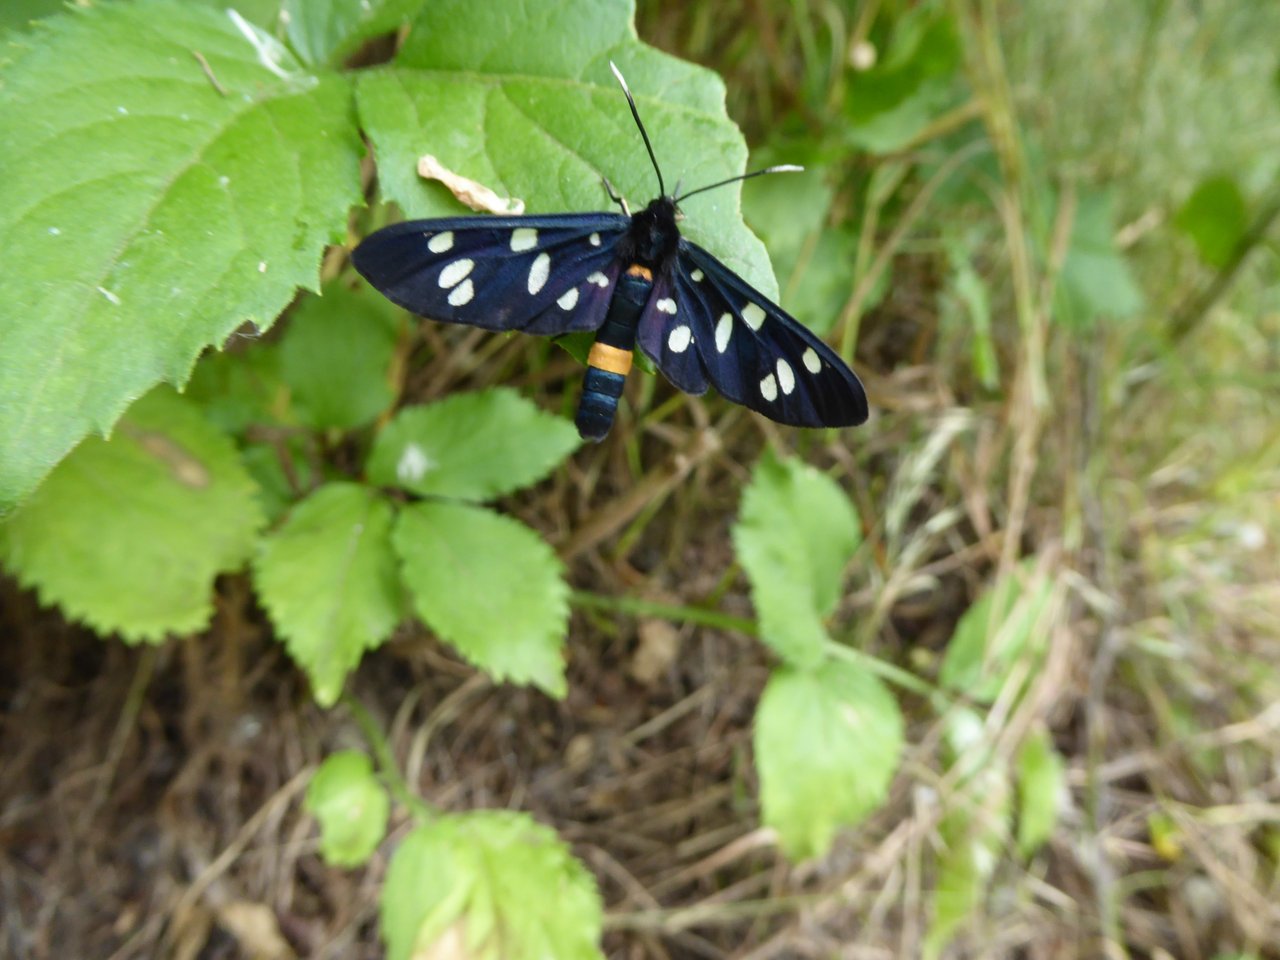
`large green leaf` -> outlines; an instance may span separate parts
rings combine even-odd
[[[512,519],[479,508],[450,503],[422,502],[403,509],[394,532],[394,544],[402,560],[405,585],[422,620],[472,662],[501,679],[535,684],[553,696],[562,696],[565,690],[562,650],[568,619],[568,589],[562,578],[562,566],[551,549],[530,530]]]
[[[427,960],[431,958],[470,958],[480,960],[602,960],[598,945],[602,924],[602,906],[592,877],[554,832],[521,812],[486,811],[438,818],[410,832],[395,852],[387,869],[381,904],[381,924],[389,960]]]
[[[432,404],[402,410],[378,437],[367,467],[371,481],[386,486],[396,486],[424,496],[444,496],[476,501],[489,500],[538,481],[581,443],[575,427],[564,419],[542,411],[510,389],[493,389],[475,393],[454,395]]]
[[[688,189],[741,173],[747,154],[741,135],[725,114],[723,83],[711,72],[668,56],[638,42],[632,25],[633,5],[625,0],[566,0],[552,4],[477,5],[469,0],[437,0],[425,6],[393,66],[361,77],[358,95],[362,122],[374,143],[383,193],[412,217],[457,214],[461,208],[439,184],[424,183],[416,174],[417,157],[430,152],[449,168],[508,196],[525,199],[529,212],[612,209],[599,182],[603,174],[636,206],[642,206],[657,193],[653,170],[608,63],[613,59],[628,78],[671,191],[678,179]],[[689,200],[682,229],[774,299],[778,290],[763,247],[742,222],[738,187],[726,187]]]
[[[345,78],[307,76],[275,41],[222,11],[164,0],[99,5],[54,18],[14,41],[23,45],[4,73],[0,96],[0,247],[7,257],[0,279],[2,357],[0,361],[0,510],[13,505],[88,431],[109,429],[130,401],[160,380],[184,381],[197,354],[248,320],[267,327],[300,285],[315,287],[323,245],[342,238],[347,208],[359,200],[360,147]]]
[[[354,483],[334,483],[321,488],[297,506],[285,524],[267,540],[255,565],[256,583],[262,601],[293,659],[308,673],[316,700],[325,707],[335,703],[348,673],[357,665],[364,652],[385,640],[400,619],[402,606],[396,562],[390,540],[393,511],[375,492]]]
[[[884,802],[903,747],[903,722],[898,705],[882,683],[859,665],[830,660],[812,671],[781,667],[770,680],[758,707],[754,736],[764,822],[777,830],[782,844],[790,856],[802,858],[825,854],[838,827],[855,825]]]
[[[781,461],[769,453],[759,461],[743,499],[739,520],[732,531],[736,552],[751,582],[753,598],[760,621],[762,639],[780,655],[798,666],[818,663],[827,638],[824,622],[839,598],[844,568],[862,539],[858,518],[852,503],[832,480],[799,460]]]
[[[101,633],[119,633],[125,640],[158,642],[170,633],[188,633],[205,627],[212,613],[213,578],[220,572],[236,569],[248,558],[262,520],[253,485],[230,442],[205,419],[198,407],[162,388],[133,405],[110,441],[90,437],[58,466],[24,507],[0,524],[0,558],[24,585],[36,587],[43,601],[58,604],[67,615],[83,621]]]
[[[402,314],[366,286],[352,290],[337,282],[326,286],[323,297],[307,297],[291,316],[279,346],[282,377],[291,389],[298,419],[310,427],[348,429],[368,422],[388,408],[395,398],[390,370]]]

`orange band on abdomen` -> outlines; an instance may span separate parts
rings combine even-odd
[[[638,263],[630,266],[626,272],[628,275],[640,277],[647,281],[653,282],[652,272],[646,267]]]
[[[608,372],[626,376],[632,367],[633,351],[620,349],[597,341],[592,345],[587,359],[588,365]]]

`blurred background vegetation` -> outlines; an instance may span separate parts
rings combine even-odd
[[[817,175],[756,180],[744,188],[745,216],[771,249],[785,307],[854,357],[876,410],[868,427],[840,436],[784,432],[718,407],[719,446],[695,446],[707,408],[649,381],[668,444],[692,458],[638,472],[622,441],[520,505],[543,529],[569,531],[556,546],[597,593],[749,611],[726,534],[746,472],[768,440],[792,446],[852,489],[873,547],[843,608],[865,649],[931,679],[963,613],[990,582],[1023,561],[1062,587],[1040,627],[1048,652],[1028,695],[980,713],[985,736],[1009,760],[1039,735],[1064,759],[1062,804],[1047,844],[1028,855],[1012,837],[992,836],[983,855],[940,871],[949,811],[963,801],[947,766],[965,741],[928,710],[917,711],[894,800],[820,862],[790,868],[758,831],[747,759],[751,710],[766,674],[765,654],[726,630],[649,615],[633,622],[587,611],[575,616],[570,694],[564,703],[477,684],[469,669],[413,636],[361,670],[355,688],[401,732],[415,709],[404,697],[449,704],[458,735],[428,758],[460,807],[523,805],[557,826],[597,874],[611,910],[606,945],[616,957],[982,956],[1280,958],[1280,279],[1280,4],[1237,0],[759,0],[746,4],[640,2],[640,38],[720,72],[756,164],[802,162]],[[258,622],[242,620],[245,586],[225,582],[214,634],[237,644],[182,644],[170,658],[98,643],[5,584],[6,665],[14,676],[45,677],[24,702],[25,772],[43,755],[44,790],[100,759],[123,703],[149,683],[154,724],[184,729],[199,756],[163,755],[74,809],[101,828],[81,837],[80,862],[0,868],[0,901],[50,883],[85,884],[85,864],[115,864],[91,882],[122,891],[110,909],[87,895],[67,920],[88,942],[139,897],[128,888],[169,858],[195,868],[267,819],[277,836],[238,866],[240,883],[260,892],[295,883],[297,818],[261,804],[336,722],[308,703]],[[358,879],[304,874],[292,938],[373,951],[372,915],[337,904],[364,902]],[[211,956],[236,956],[233,938],[200,938],[220,922],[186,903],[175,923]],[[153,833],[147,777],[159,771],[179,785],[166,796],[166,838]],[[928,890],[952,889],[954,924],[941,932]],[[518,365],[493,362],[472,375],[473,384],[503,382]],[[643,762],[621,773],[611,750],[643,744]],[[138,860],[133,873],[105,852],[124,837]],[[13,21],[57,8],[32,2],[12,6]],[[680,677],[674,689],[654,681],[653,658]]]

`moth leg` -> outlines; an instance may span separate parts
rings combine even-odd
[[[613,202],[619,204],[624,214],[629,217],[631,216],[627,201],[617,193],[607,177],[602,175],[601,179],[604,187],[608,195]]]

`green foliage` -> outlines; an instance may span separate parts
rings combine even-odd
[[[0,363],[0,509],[14,506],[90,429],[107,430],[133,398],[163,379],[180,384],[204,346],[220,342],[246,319],[267,327],[300,286],[316,287],[319,253],[325,243],[340,238],[344,213],[359,199],[359,144],[346,79],[305,75],[285,50],[258,33],[252,43],[225,12],[163,0],[100,5],[51,19],[27,35],[5,72],[0,98],[0,245],[6,252],[0,296],[10,315],[4,335],[6,356],[24,361]],[[216,81],[206,76],[193,51],[200,52]]]
[[[832,659],[813,669],[780,668],[768,682],[757,712],[754,737],[764,823],[778,831],[783,849],[795,859],[825,855],[838,828],[855,825],[884,803],[903,748],[903,720],[896,701],[879,680],[862,666]]]
[[[459,394],[425,406],[404,410],[379,434],[368,463],[369,478],[376,484],[400,487],[422,496],[436,496],[481,501],[501,496],[538,481],[581,444],[575,427],[564,419],[544,413],[510,389],[493,389],[481,393]]]
[[[859,519],[853,505],[835,483],[812,467],[795,460],[780,460],[767,453],[756,466],[750,484],[744,493],[740,515],[733,532],[736,553],[751,582],[753,599],[760,619],[762,639],[784,659],[799,666],[812,666],[821,660],[828,636],[823,621],[832,613],[840,595],[844,568],[861,542]]]
[[[613,59],[628,79],[671,189],[678,178],[688,187],[714,182],[741,172],[747,155],[741,135],[724,112],[724,84],[711,72],[668,56],[636,41],[629,4],[575,0],[549,5],[513,4],[478,23],[471,0],[439,0],[426,5],[393,64],[362,76],[356,88],[362,122],[374,145],[383,194],[411,216],[441,216],[465,212],[441,185],[422,181],[415,172],[419,155],[432,153],[448,168],[495,189],[501,195],[525,199],[530,212],[592,210],[610,206],[598,179],[605,174],[636,207],[657,195],[654,173],[607,64]],[[737,191],[727,188],[689,200],[682,232],[712,251],[771,298],[778,291],[762,244],[742,224]]]
[[[935,888],[933,892],[931,921],[922,947],[925,960],[937,959],[962,927],[976,920],[1009,833],[1010,793],[1006,771],[983,741],[983,720],[973,711],[957,710],[947,721],[946,744],[954,767],[964,774],[961,788],[951,797],[939,828],[940,847]]]
[[[305,809],[319,820],[321,835],[321,854],[328,863],[335,866],[355,867],[365,863],[385,838],[390,808],[390,798],[374,773],[370,757],[358,751],[350,750],[336,753],[326,758],[314,775],[306,792]]]
[[[1045,638],[1037,631],[1053,594],[1053,585],[1050,579],[1033,571],[1028,562],[996,583],[971,605],[957,624],[942,661],[939,678],[944,687],[962,693],[976,702],[987,704],[992,703],[1013,676],[1015,668],[1023,657],[1039,658],[1045,646]]]
[[[552,550],[530,530],[512,519],[473,506],[441,502],[423,502],[403,509],[393,536],[402,561],[406,587],[419,617],[468,659],[497,677],[521,683],[531,682],[557,698],[565,694],[561,648],[568,621],[568,589],[562,578],[562,566]]]
[[[1017,845],[1023,857],[1033,855],[1051,836],[1056,825],[1067,788],[1065,762],[1055,749],[1048,731],[1039,726],[1027,737],[1019,751],[1016,762],[1018,813]]]
[[[281,378],[292,392],[297,420],[312,428],[346,430],[365,424],[389,407],[395,398],[389,376],[401,315],[385,300],[365,286],[352,290],[337,283],[326,286],[323,297],[308,297],[301,303],[280,343]]]
[[[887,48],[871,68],[850,78],[845,102],[846,136],[854,146],[876,153],[891,153],[904,147],[954,100],[957,73],[962,54],[952,18],[936,3],[924,3],[910,9],[894,22],[891,37],[886,39]]]
[[[284,9],[288,16],[288,40],[305,63],[318,66],[324,65],[337,66],[365,40],[394,30],[409,19],[424,5],[424,0],[308,0],[284,0]]]
[[[316,700],[323,706],[331,706],[341,693],[343,682],[365,651],[383,642],[401,618],[403,606],[395,557],[391,549],[392,507],[366,487],[348,483],[332,483],[320,488],[296,507],[282,527],[266,539],[254,569],[257,590],[292,658],[308,673]]]
[[[167,389],[158,389],[134,405],[109,440],[89,438],[61,463],[21,510],[0,523],[0,560],[25,585],[36,588],[44,602],[59,604],[65,613],[104,634],[117,633],[128,642],[158,642],[169,634],[202,630],[212,614],[211,591],[216,574],[237,569],[250,555],[262,517],[254,497],[254,485],[227,439],[207,423],[197,408]]]
[[[476,960],[600,960],[603,956],[597,945],[602,925],[602,906],[592,878],[551,830],[520,813],[493,811],[439,818],[416,828],[398,847],[388,867],[382,901],[381,925],[389,960],[409,960],[421,957],[467,956]]]
[[[1248,227],[1248,215],[1244,196],[1235,178],[1229,175],[1218,175],[1202,179],[1177,212],[1173,223],[1192,239],[1201,258],[1212,267],[1224,267],[1236,251]]]
[[[1055,315],[1074,328],[1088,330],[1099,317],[1115,320],[1123,320],[1139,312],[1144,306],[1143,294],[1124,255],[1116,248],[1112,197],[1108,192],[1086,191],[1079,195],[1066,257],[1062,265],[1055,306]]]

